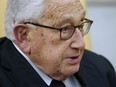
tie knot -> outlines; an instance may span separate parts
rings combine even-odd
[[[50,83],[50,87],[66,87],[62,81],[52,80],[51,85]]]

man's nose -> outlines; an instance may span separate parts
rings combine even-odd
[[[78,48],[82,49],[85,48],[85,44],[82,34],[79,29],[76,29],[72,37],[72,41],[71,48]]]

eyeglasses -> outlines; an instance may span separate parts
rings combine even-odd
[[[69,25],[61,28],[57,28],[48,26],[35,23],[29,22],[25,22],[25,24],[31,24],[37,26],[46,28],[50,29],[59,30],[60,32],[60,39],[62,40],[66,40],[72,37],[76,29],[79,29],[83,36],[87,34],[88,33],[93,22],[93,21],[85,18],[82,23],[77,26]]]

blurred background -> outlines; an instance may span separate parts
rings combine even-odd
[[[88,15],[90,19],[92,19],[94,22],[91,29],[90,34],[91,47],[94,52],[101,54],[108,58],[108,60],[112,63],[115,68],[116,71],[116,0],[86,0],[87,6],[87,15]]]
[[[86,49],[92,50],[93,51],[104,56],[111,62],[115,69],[116,71],[116,37],[115,39],[116,35],[116,0],[81,0],[83,4],[85,9],[87,10],[87,14],[88,18],[94,21],[91,29],[89,34],[85,36],[86,45]],[[6,5],[6,1],[8,0],[0,0],[0,37],[6,36],[5,35],[4,28],[4,14]]]

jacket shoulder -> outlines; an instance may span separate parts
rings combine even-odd
[[[104,83],[109,87],[116,87],[116,74],[114,69],[112,65],[109,61],[108,59],[101,55],[95,53],[88,50],[85,50],[84,52],[83,59],[82,59],[79,73],[81,77],[82,76],[84,79],[83,75],[88,77],[92,79],[91,81],[94,82],[90,84],[92,84],[96,82],[94,81],[93,80],[99,81],[97,80],[101,81],[100,80],[102,81],[102,79]],[[96,84],[97,86],[97,83]]]
[[[8,39],[6,37],[2,37],[1,39],[0,37],[0,45],[4,43],[5,39],[6,40]]]
[[[108,69],[113,69],[113,67],[109,60],[105,57],[101,55],[91,51],[87,50],[85,50],[84,53],[83,58],[83,62],[81,63],[86,63],[84,62],[88,63],[89,66],[89,64],[95,66],[96,68],[98,68],[96,67],[101,68],[105,70],[106,69],[110,70]]]

